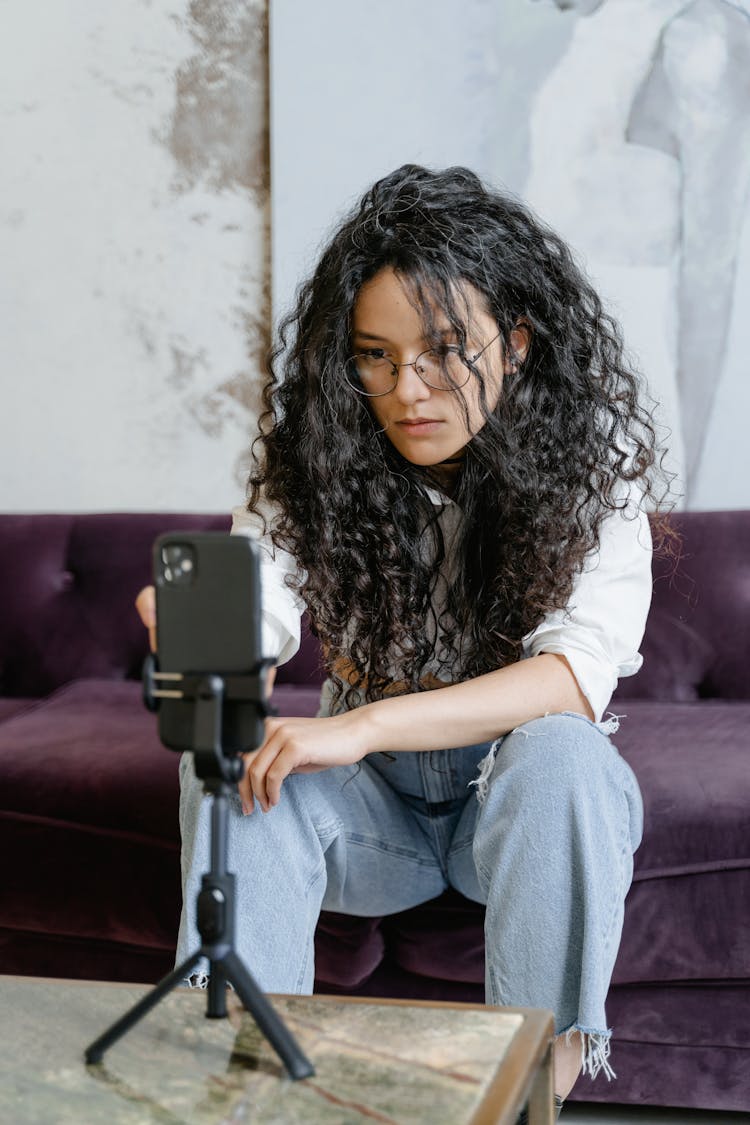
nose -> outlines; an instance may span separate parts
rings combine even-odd
[[[406,405],[412,403],[429,399],[431,394],[430,389],[418,375],[413,361],[399,365],[399,374],[393,394],[401,402]]]

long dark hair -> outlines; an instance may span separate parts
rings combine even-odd
[[[377,699],[390,692],[420,690],[438,627],[451,658],[446,680],[468,679],[518,660],[524,637],[551,611],[565,606],[587,553],[598,547],[601,521],[611,509],[624,506],[623,487],[627,482],[651,509],[663,509],[671,481],[661,467],[652,416],[642,404],[645,388],[626,362],[620,330],[575,262],[567,245],[514,196],[487,188],[469,169],[457,167],[437,172],[406,164],[375,184],[331,237],[311,278],[299,287],[294,309],[283,320],[270,357],[256,467],[249,480],[249,510],[276,511],[269,528],[275,544],[291,552],[300,566],[299,586],[337,687],[333,706]],[[442,619],[425,628],[447,550],[429,490],[436,483],[430,471],[406,461],[375,424],[367,404],[344,380],[344,363],[351,354],[351,314],[361,286],[388,266],[408,283],[428,325],[435,305],[447,314],[460,346],[466,339],[466,318],[455,295],[466,282],[480,292],[510,354],[512,330],[520,318],[530,327],[531,343],[517,373],[506,377],[497,405],[490,411],[482,395],[485,424],[469,443],[453,496],[463,515],[460,532],[451,547],[452,567]]]

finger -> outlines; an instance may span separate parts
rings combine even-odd
[[[252,789],[253,795],[260,805],[263,812],[267,812],[270,806],[267,788],[267,774],[283,746],[283,735],[276,729],[265,742],[261,748],[253,754],[253,759],[249,766],[247,776]]]
[[[139,614],[144,625],[149,626],[154,626],[156,622],[155,588],[152,586],[147,586],[140,590],[135,600],[135,606]]]
[[[242,755],[244,768],[243,776],[238,783],[238,790],[241,802],[242,810],[244,815],[250,815],[254,810],[254,800],[253,793],[248,772],[248,768],[254,756],[255,752]]]
[[[238,791],[240,798],[243,815],[249,815],[254,811],[255,803],[255,796],[249,771],[249,767],[255,760],[260,750],[267,745],[268,739],[275,731],[279,725],[279,719],[266,719],[265,726],[266,738],[259,749],[242,754],[244,769],[242,777],[238,783]],[[142,590],[141,594],[146,593]]]
[[[266,717],[264,721],[264,741],[258,749],[262,749],[267,743],[270,738],[281,725],[283,720],[277,716]]]
[[[295,751],[288,747],[278,754],[266,773],[266,787],[267,799],[269,808],[276,806],[279,803],[283,781],[294,771],[295,761]]]
[[[257,751],[253,752],[247,773],[247,777],[254,796],[265,813],[271,806],[267,786],[267,773],[281,751],[290,736],[289,720],[276,717],[272,717],[265,720],[265,737],[264,741]]]
[[[152,652],[156,652],[156,615],[155,590],[153,586],[148,586],[141,590],[135,600],[135,606],[139,614],[144,625],[148,628],[149,644]]]
[[[256,750],[246,756],[248,767],[245,777],[250,798],[255,797],[264,812],[268,812],[268,804],[265,786],[265,772],[272,762],[278,750],[277,742],[271,742],[281,726],[281,721],[275,717],[270,717],[264,721],[265,735],[264,740]]]

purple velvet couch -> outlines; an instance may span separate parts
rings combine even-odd
[[[179,528],[224,528],[224,517],[146,514],[0,516],[0,921],[0,972],[152,982],[171,967],[180,899],[177,815],[177,755],[160,747],[154,720],[140,705],[139,675],[146,642],[132,605],[134,594],[148,579],[150,545],[158,532]],[[579,1079],[573,1099],[743,1110],[750,1106],[750,511],[678,514],[673,520],[684,536],[684,555],[677,574],[657,562],[652,610],[642,650],[646,661],[639,676],[622,681],[610,709],[624,717],[614,741],[638,776],[645,800],[646,825],[625,910],[624,932],[608,1000],[616,1081]],[[432,902],[386,919],[356,919],[330,914],[322,916],[317,935],[317,990],[325,992],[473,1001],[483,1000],[482,908],[451,892]],[[321,678],[315,641],[306,635],[301,652],[279,672],[274,699],[282,714],[313,714]]]

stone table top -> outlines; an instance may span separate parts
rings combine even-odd
[[[83,1049],[148,990],[147,986],[0,977],[0,1121],[16,1125],[61,1123],[119,1125],[249,1123],[256,1125],[369,1125],[435,1125],[506,1120],[505,1113],[487,1115],[487,1105],[503,1059],[527,1017],[523,1009],[508,1010],[470,1005],[424,1004],[328,997],[272,996],[271,1001],[315,1066],[315,1075],[297,1083],[288,1078],[277,1056],[232,992],[229,997],[229,1019],[206,1020],[206,993],[183,988],[172,992],[105,1054],[102,1063],[86,1066]]]

